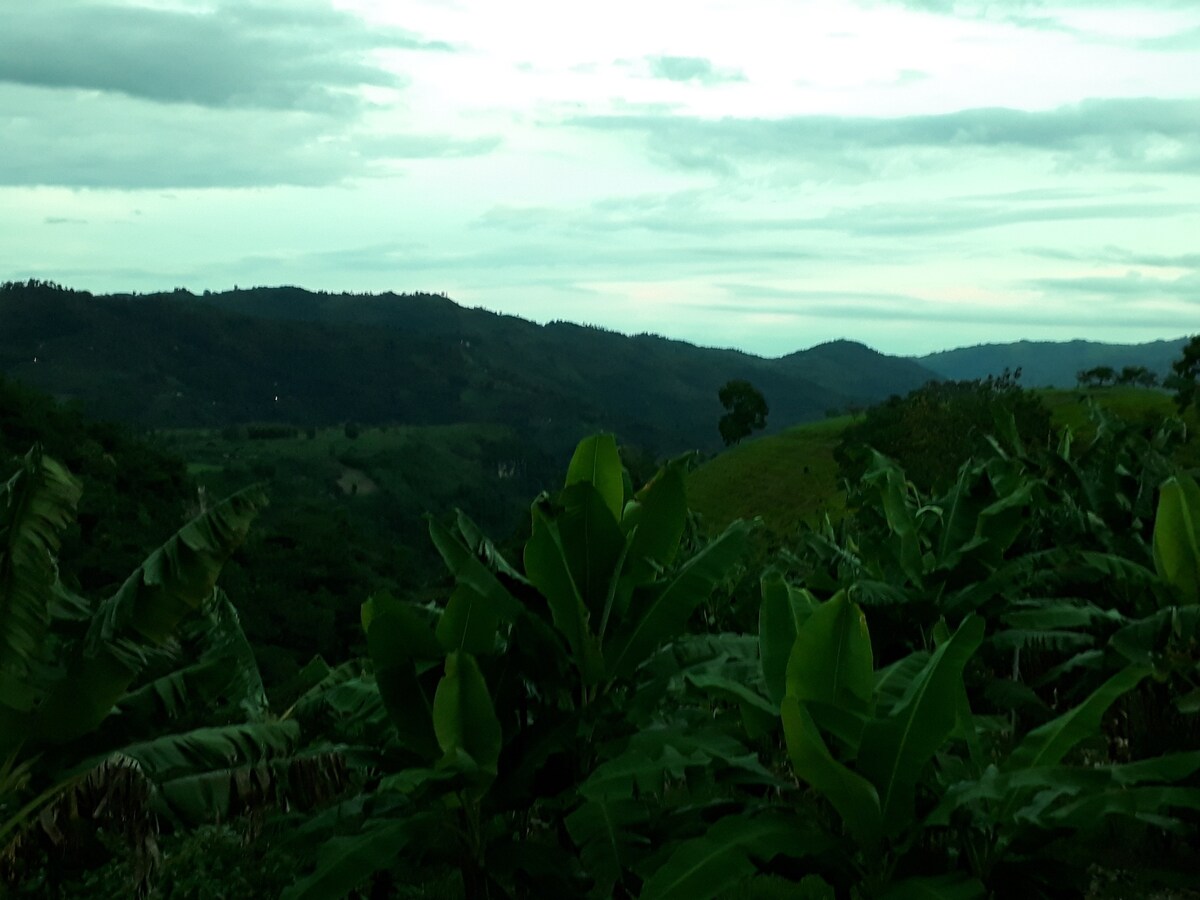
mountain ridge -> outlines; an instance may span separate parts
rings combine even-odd
[[[1187,337],[1136,344],[1115,344],[1078,339],[1062,342],[1024,340],[1005,343],[990,343],[952,349],[910,358],[945,378],[953,380],[968,380],[1003,374],[1003,369],[1022,370],[1022,384],[1031,387],[1075,387],[1077,371],[1108,365],[1118,371],[1125,366],[1144,366],[1162,379],[1168,374],[1172,362],[1179,357]]]
[[[258,288],[197,296],[181,289],[169,293],[94,295],[42,283],[8,284],[0,294],[0,371],[58,396],[78,400],[90,413],[153,427],[212,426],[260,421],[281,421],[299,425],[480,422],[506,423],[537,434],[543,446],[569,446],[587,431],[610,430],[631,442],[662,453],[717,448],[718,388],[732,378],[748,379],[768,397],[770,430],[824,417],[829,410],[864,404],[917,387],[933,375],[921,366],[861,348],[854,374],[830,361],[839,349],[796,353],[786,360],[770,360],[734,350],[708,349],[653,335],[632,336],[564,322],[542,324],[459,305],[443,296],[321,294],[297,288]]]

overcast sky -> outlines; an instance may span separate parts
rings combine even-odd
[[[834,0],[619,0],[574,4],[557,0],[360,0],[76,2],[5,3],[0,44],[0,279],[40,277],[96,292],[289,284],[329,290],[445,292],[456,301],[540,320],[563,319],[776,355],[846,336],[891,353],[919,353],[986,341],[1077,338],[1131,343],[1200,331],[1200,5],[1193,0],[982,0]]]

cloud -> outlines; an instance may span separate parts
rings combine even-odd
[[[1120,276],[1051,277],[1028,280],[1024,283],[1050,294],[1077,294],[1106,298],[1167,299],[1183,300],[1200,307],[1200,274],[1194,273],[1172,279],[1149,277],[1136,272],[1129,272]]]
[[[655,56],[646,58],[652,75],[657,78],[678,82],[693,82],[705,85],[742,82],[746,80],[744,75],[740,70],[730,69],[716,69],[708,59],[698,57],[680,56]]]
[[[52,90],[0,86],[0,125],[4,130],[4,152],[0,156],[0,185],[53,185],[80,188],[137,189],[247,187],[290,185],[317,187],[385,173],[387,161],[481,155],[499,145],[495,137],[463,138],[418,133],[382,135],[363,132],[351,122],[307,112],[221,109],[193,106],[168,108],[107,93],[85,98]]]
[[[1117,98],[1090,100],[1041,112],[1004,108],[976,108],[941,114],[886,118],[804,115],[777,119],[737,118],[707,119],[685,116],[620,115],[580,116],[565,120],[567,125],[585,129],[630,133],[644,137],[652,158],[679,169],[704,168],[723,175],[737,172],[740,165],[763,163],[809,166],[826,175],[837,170],[865,175],[877,169],[883,156],[897,152],[930,151],[959,159],[970,152],[1017,151],[1051,154],[1066,166],[1192,173],[1200,166],[1200,99]]]
[[[1011,202],[1006,194],[905,203],[874,203],[832,209],[822,214],[807,216],[740,216],[708,202],[712,194],[685,192],[671,195],[653,195],[598,202],[582,209],[568,210],[543,207],[494,207],[480,218],[479,226],[517,233],[549,232],[580,235],[642,231],[665,235],[760,239],[764,235],[792,235],[817,232],[879,238],[955,235],[996,228],[1039,223],[1114,220],[1144,221],[1196,214],[1194,202],[1106,201],[1055,202],[1053,193],[1043,203]]]
[[[756,299],[752,288],[748,293],[735,292],[732,301],[680,303],[683,308],[742,317],[756,315],[775,317],[842,321],[852,325],[857,322],[933,325],[1018,326],[1030,329],[1080,326],[1081,318],[1077,307],[1015,304],[1004,306],[984,306],[967,303],[932,302],[913,296],[831,291],[777,291],[778,299],[770,303]],[[1178,329],[1179,311],[1122,307],[1105,310],[1093,310],[1086,318],[1089,327],[1105,329],[1130,328],[1151,328]]]
[[[461,138],[443,134],[400,134],[365,137],[355,142],[359,151],[375,156],[398,159],[447,158],[460,158],[486,155],[501,146],[502,138],[494,135],[472,138]]]
[[[345,112],[359,105],[355,90],[361,86],[399,87],[401,79],[371,58],[377,50],[445,50],[449,45],[429,42],[401,30],[371,26],[349,14],[317,2],[277,5],[254,0],[221,3],[215,7],[199,10],[51,0],[47,2],[13,4],[6,12],[4,27],[0,32],[0,82],[51,88],[112,92],[159,103],[182,103],[210,107]]]
[[[1115,246],[1107,246],[1093,251],[1071,250],[1048,247],[1025,247],[1024,252],[1032,256],[1050,259],[1099,263],[1114,263],[1140,267],[1200,270],[1200,253],[1169,254],[1138,252]]]

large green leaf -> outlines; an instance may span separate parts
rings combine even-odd
[[[370,598],[363,606],[362,618],[366,626],[368,649],[380,695],[402,743],[410,749],[430,760],[436,758],[438,750],[432,722],[432,702],[427,682],[418,675],[418,664],[440,659],[444,653],[429,625],[411,606],[384,594]]]
[[[225,768],[258,761],[294,750],[298,745],[300,734],[299,725],[293,721],[242,724],[208,727],[178,734],[170,734],[126,746],[120,750],[122,755],[137,760],[148,776],[155,780],[167,780],[214,768]]]
[[[1004,554],[1027,525],[1027,509],[1032,501],[1035,481],[1023,481],[1013,490],[980,511],[976,525],[975,533],[979,548],[977,552],[988,564],[995,566],[1001,562]]]
[[[42,453],[36,445],[24,459],[20,471],[0,488],[0,754],[12,746],[22,731],[24,716],[46,695],[49,685],[52,645],[48,638],[51,616],[50,607],[58,575],[56,562],[62,533],[73,520],[82,488],[64,467]]]
[[[871,853],[877,846],[884,831],[879,793],[873,784],[833,758],[808,710],[791,694],[784,698],[781,708],[785,739],[795,774],[828,800],[861,847]]]
[[[634,593],[629,612],[630,623],[614,639],[614,652],[610,655],[607,672],[610,679],[628,677],[655,649],[681,632],[694,609],[707,598],[716,584],[744,552],[749,526],[742,521],[735,521],[716,539],[684,564],[667,586]]]
[[[812,612],[798,629],[788,659],[786,673],[786,693],[803,703],[822,703],[843,709],[864,712],[872,703],[874,680],[871,641],[863,611],[848,599],[844,592],[840,592]]]
[[[762,670],[767,689],[773,703],[777,706],[781,703],[787,687],[786,677],[788,662],[798,629],[819,605],[808,591],[791,587],[777,569],[769,569],[762,577],[760,583],[762,599],[759,620],[759,646]]]
[[[524,560],[527,576],[548,602],[555,627],[564,635],[584,683],[590,685],[598,683],[603,673],[603,665],[598,642],[589,625],[590,615],[572,573],[562,535],[555,520],[544,510],[535,505],[532,516],[533,520],[532,534],[525,546]]]
[[[461,509],[456,509],[456,524],[465,546],[490,569],[517,583],[527,583],[523,575],[512,566],[474,521],[469,518]]]
[[[496,635],[500,619],[497,609],[486,597],[467,584],[459,584],[455,589],[437,625],[436,636],[439,643],[446,651],[463,650],[478,655],[485,655],[495,651]]]
[[[703,900],[724,895],[756,871],[752,858],[765,862],[780,854],[800,859],[828,848],[828,841],[817,830],[804,828],[801,823],[783,816],[750,816],[743,813],[735,813],[715,822],[703,836],[682,842],[662,865],[646,879],[640,897],[644,900]]]
[[[639,510],[636,528],[630,536],[630,546],[626,558],[627,579],[634,584],[648,583],[675,560],[687,520],[687,506],[684,474],[686,457],[668,463],[637,495]]]
[[[565,487],[580,483],[590,484],[596,489],[615,521],[620,521],[624,505],[624,487],[623,470],[615,439],[611,434],[598,434],[584,439],[578,445],[569,464]]]
[[[322,845],[317,854],[316,871],[299,879],[283,892],[281,900],[340,900],[376,872],[392,865],[400,851],[409,843],[421,835],[428,825],[427,815],[398,820],[370,820],[361,832],[350,836],[336,837]]]
[[[940,537],[937,542],[938,564],[944,568],[953,568],[961,558],[963,549],[975,539],[979,513],[985,504],[976,488],[982,477],[981,469],[971,466],[965,466],[960,470],[957,482],[943,503],[944,510]]]
[[[863,477],[863,483],[874,487],[878,492],[888,526],[898,542],[897,560],[903,573],[914,583],[921,584],[924,569],[920,536],[913,511],[908,502],[908,491],[903,471],[891,460],[872,449],[872,461],[870,467]]]
[[[477,663],[471,655],[460,651],[447,655],[444,675],[437,688],[433,703],[433,724],[438,743],[446,760],[453,761],[465,754],[483,772],[495,774],[502,742],[502,732],[485,681]]]
[[[930,652],[921,650],[914,652],[875,672],[875,683],[874,692],[877,714],[888,715],[908,692],[914,680],[920,676],[927,666],[930,658]]]
[[[1178,830],[1186,835],[1190,831],[1172,815],[1172,810],[1187,810],[1193,813],[1200,810],[1200,789],[1177,786],[1161,786],[1155,785],[1087,792],[1072,802],[1053,810],[1047,817],[1052,824],[1082,830],[1094,829],[1110,818],[1129,818],[1151,823],[1160,828]]]
[[[187,732],[162,736],[122,748],[117,756],[136,761],[146,776],[157,787],[157,806],[188,823],[226,820],[248,804],[259,809],[274,796],[276,779],[284,780],[299,743],[300,727],[295,721],[275,721],[200,728]]]
[[[113,596],[102,603],[94,616],[86,636],[69,661],[66,675],[59,681],[38,712],[31,729],[36,739],[59,744],[85,734],[101,723],[145,665],[147,651],[171,639],[182,621],[213,601],[215,581],[225,561],[243,541],[254,518],[267,501],[260,488],[251,488],[232,496],[188,523],[140,566]]]
[[[503,621],[513,622],[522,610],[521,605],[503,585],[492,571],[461,541],[431,516],[427,521],[431,540],[458,583],[466,585],[485,598]]]
[[[395,660],[438,661],[445,655],[443,649],[436,637],[430,622],[416,607],[385,592],[373,595],[362,605],[361,616],[368,639],[370,655],[377,671],[379,667]]]
[[[154,678],[123,697],[117,706],[127,733],[132,721],[143,727],[161,728],[163,721],[190,717],[193,721],[201,711],[234,709],[251,721],[262,719],[267,714],[267,699],[253,651],[240,625],[236,609],[225,594],[218,590],[218,601],[206,616],[192,621],[185,629],[180,655],[187,654],[191,661]]]
[[[959,714],[958,696],[961,689],[963,668],[982,641],[985,627],[982,619],[970,615],[952,636],[934,651],[927,664],[886,718],[871,720],[864,730],[857,768],[878,788],[884,823],[888,833],[895,833],[913,820],[916,785],[926,766],[954,730]]]
[[[563,509],[554,517],[560,535],[564,554],[574,582],[587,609],[593,617],[600,618],[616,585],[620,566],[626,552],[625,537],[600,494],[590,483],[579,483],[564,489],[557,498]]]
[[[1114,675],[1079,705],[1060,716],[1029,732],[1024,739],[1013,751],[1004,767],[1005,770],[1048,766],[1056,764],[1073,748],[1082,741],[1098,733],[1105,713],[1117,699],[1137,686],[1149,673],[1148,669],[1130,667]]]
[[[1181,475],[1169,479],[1161,486],[1153,536],[1153,553],[1155,566],[1160,576],[1177,590],[1186,604],[1200,603],[1200,487],[1193,479]]]
[[[650,813],[647,804],[639,800],[629,799],[595,799],[587,801],[565,818],[565,825],[572,840],[579,849],[581,860],[596,885],[592,895],[598,897],[612,897],[615,887],[626,871],[632,869],[634,861],[649,848],[651,841],[631,827],[646,822]]]

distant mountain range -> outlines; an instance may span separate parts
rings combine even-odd
[[[197,296],[184,291],[163,294],[95,296],[43,284],[9,285],[0,294],[0,371],[60,397],[76,399],[94,415],[159,427],[212,426],[259,421],[302,425],[479,422],[502,422],[536,438],[542,447],[570,446],[586,431],[605,429],[657,453],[718,448],[719,387],[732,378],[747,378],[767,396],[772,430],[913,389],[935,376],[913,360],[885,356],[856,343],[838,341],[771,361],[736,351],[709,349],[650,335],[629,336],[565,323],[543,325],[459,305],[435,295],[360,295],[315,293],[295,288],[263,288]]]
[[[1026,386],[1075,384],[1075,371],[1099,365],[1144,365],[1163,375],[1184,341],[1125,346],[1080,342],[983,345],[913,359],[887,356],[852,341],[834,341],[774,360],[647,335],[632,336],[560,322],[540,325],[518,318],[460,306],[443,296],[328,294],[284,286],[195,295],[183,290],[151,295],[93,295],[42,283],[5,285],[0,291],[0,372],[60,397],[78,400],[90,414],[155,427],[216,426],[254,422],[324,425],[352,421],[362,424],[504,423],[536,439],[543,448],[570,446],[585,432],[604,429],[656,453],[719,447],[717,389],[729,379],[746,378],[767,396],[769,431],[907,392],[934,378],[971,379],[1021,366]]]
[[[1131,345],[1102,343],[1079,340],[1059,343],[1023,341],[1005,344],[988,344],[945,351],[916,358],[915,361],[946,379],[969,380],[1002,374],[1005,369],[1022,369],[1021,384],[1027,387],[1072,387],[1077,383],[1076,372],[1107,365],[1119,372],[1124,366],[1143,366],[1158,375],[1160,380],[1168,374],[1172,362],[1179,358],[1187,338]]]

